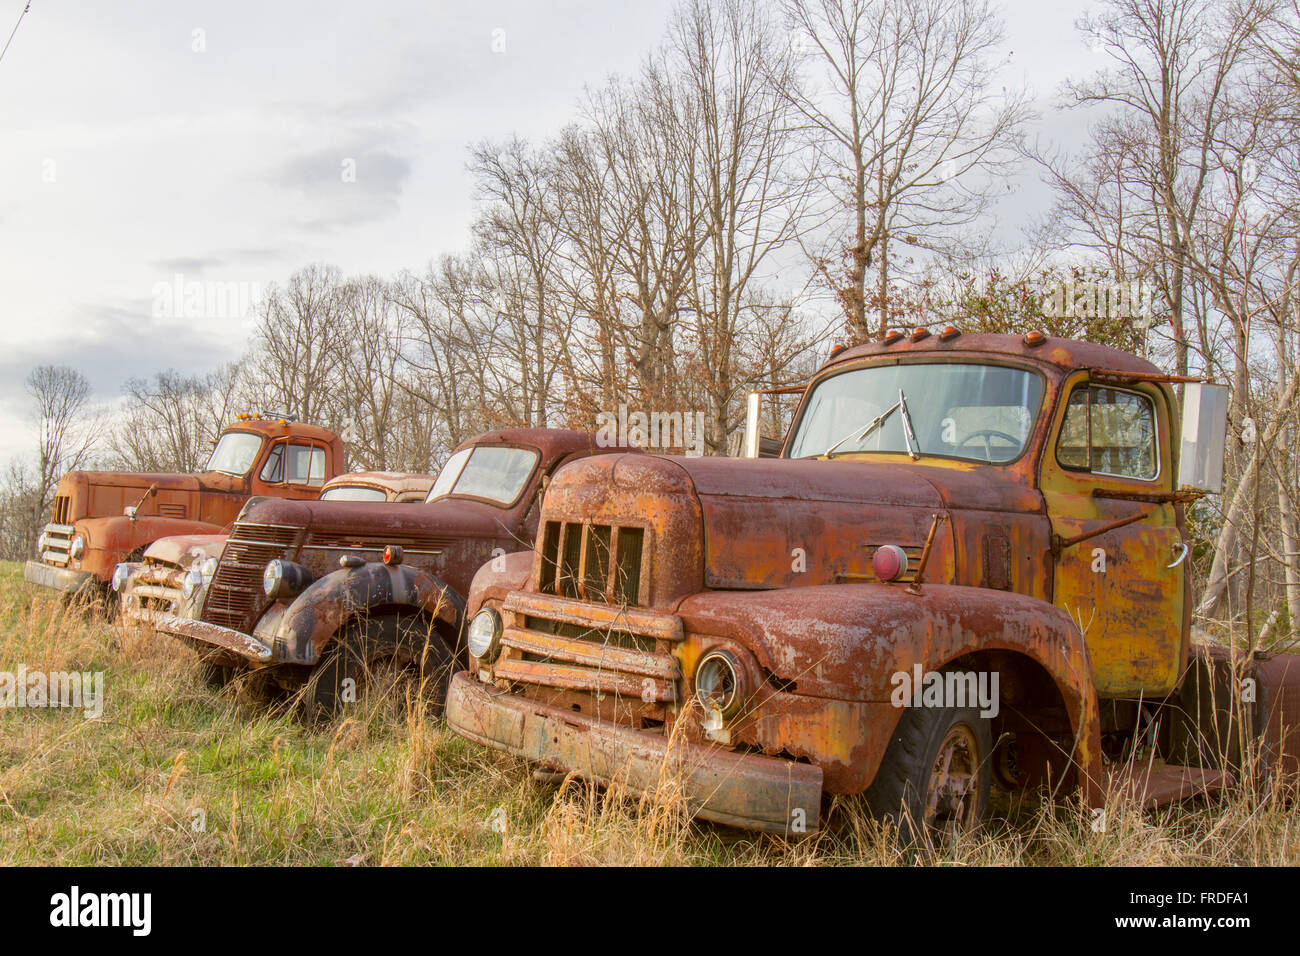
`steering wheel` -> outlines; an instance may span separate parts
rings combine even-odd
[[[982,437],[984,441],[987,461],[992,461],[992,449],[988,438],[995,437],[1005,440],[1012,447],[1020,446],[1020,440],[1004,432],[990,428],[985,428],[973,431],[964,437],[955,447],[960,448],[973,439]]]

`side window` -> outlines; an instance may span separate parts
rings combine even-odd
[[[285,483],[315,486],[323,485],[325,480],[325,449],[316,446],[293,444],[281,442],[273,448],[261,473],[261,479],[268,483]]]
[[[261,480],[268,483],[277,483],[282,481],[283,469],[283,462],[285,447],[285,443],[277,443],[272,449],[260,474]]]
[[[1098,386],[1079,386],[1071,393],[1057,446],[1057,461],[1065,468],[1098,474],[1147,480],[1156,478],[1159,468],[1154,410],[1150,397],[1138,393]]]

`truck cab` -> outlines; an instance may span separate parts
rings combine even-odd
[[[327,429],[294,421],[280,413],[242,414],[220,434],[206,468],[197,474],[73,471],[59,479],[50,520],[37,541],[38,558],[25,563],[25,578],[33,583],[68,593],[95,593],[106,589],[119,562],[139,559],[146,547],[160,538],[175,535],[216,534],[226,530],[250,496],[272,496],[290,499],[316,498],[325,482],[344,471],[345,459],[342,439]]]
[[[1220,489],[1225,403],[1222,387],[1175,380],[1141,358],[1099,345],[1030,335],[964,335],[951,327],[936,335],[923,328],[838,352],[808,384],[776,458],[601,457],[566,466],[548,486],[535,547],[477,573],[467,607],[470,666],[451,681],[448,725],[471,740],[603,783],[619,775],[635,791],[653,793],[667,775],[700,818],[793,836],[816,832],[824,798],[834,793],[862,799],[871,811],[927,832],[973,826],[984,813],[991,783],[1013,790],[1079,787],[1096,802],[1142,733],[1161,726],[1159,758],[1172,764],[1148,792],[1185,793],[1223,781],[1190,741],[1198,729],[1172,715],[1197,711],[1181,694],[1202,685],[1188,676],[1217,662],[1191,646],[1185,502]],[[1180,429],[1174,385],[1183,384],[1190,422]],[[753,455],[764,446],[753,428],[744,443]]]

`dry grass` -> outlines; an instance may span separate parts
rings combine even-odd
[[[103,621],[63,609],[54,598],[22,582],[20,565],[0,566],[0,670],[103,671],[105,696],[102,718],[89,721],[77,710],[0,709],[0,864],[649,865],[890,865],[924,863],[959,865],[1285,864],[1300,859],[1300,834],[1277,799],[1236,793],[1147,815],[1113,802],[1106,833],[1093,833],[1081,806],[1008,806],[986,830],[935,857],[899,853],[891,836],[849,801],[837,801],[823,834],[797,843],[689,822],[672,780],[664,780],[658,802],[632,796],[617,782],[601,794],[579,781],[538,784],[522,762],[453,736],[409,699],[409,688],[400,683],[354,706],[350,714],[316,729],[252,703],[233,688],[216,694],[200,685],[193,655],[172,640],[147,635],[125,641]]]

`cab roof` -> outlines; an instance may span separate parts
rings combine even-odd
[[[917,340],[906,333],[889,344],[885,341],[873,341],[845,349],[823,365],[821,371],[837,366],[884,355],[941,355],[945,353],[976,354],[1020,358],[1032,363],[1050,365],[1066,371],[1083,368],[1092,368],[1145,376],[1161,374],[1161,370],[1150,362],[1124,351],[1094,343],[1046,336],[1040,345],[1028,345],[1023,335],[987,333],[959,333],[945,340],[936,332]]]
[[[279,419],[261,418],[248,418],[231,421],[222,432],[249,432],[272,438],[277,438],[291,435],[328,444],[332,444],[340,441],[336,433],[324,427],[302,423],[292,422],[283,425]]]
[[[595,433],[585,431],[542,428],[509,428],[488,431],[467,439],[454,448],[454,453],[478,444],[514,444],[531,446],[540,450],[545,459],[580,452],[606,450],[597,445]],[[626,451],[633,449],[616,449]]]

